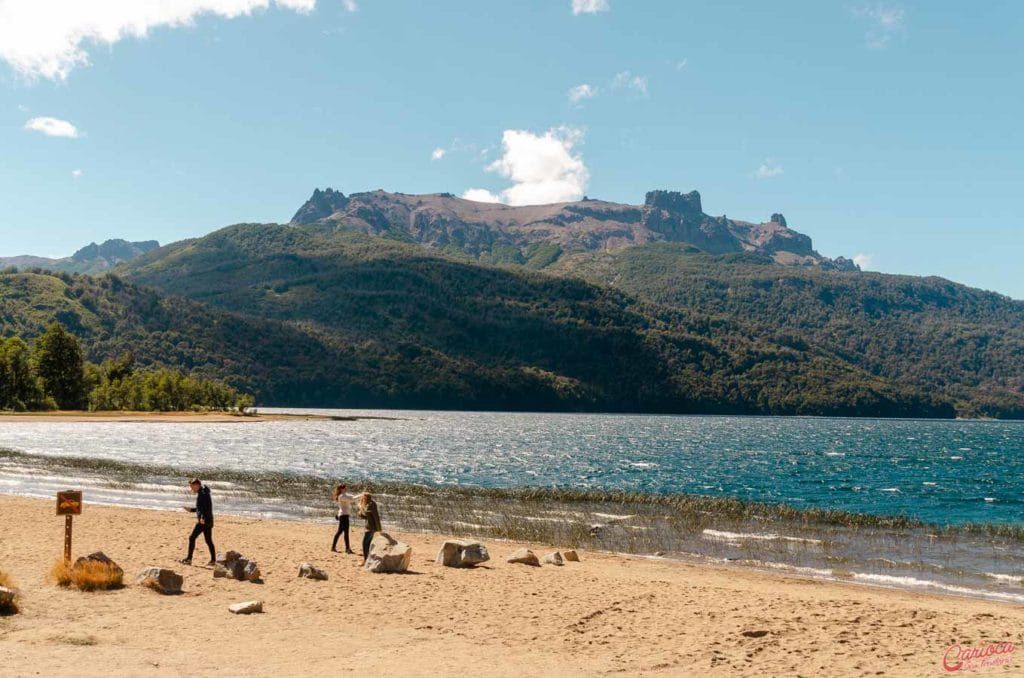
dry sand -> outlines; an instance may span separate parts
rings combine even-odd
[[[0,568],[11,574],[23,593],[22,614],[0,618],[0,675],[161,676],[467,675],[471,676],[724,675],[778,676],[943,675],[942,657],[949,644],[1007,640],[1024,647],[1024,608],[1000,603],[816,581],[759,572],[582,552],[583,562],[535,568],[503,562],[516,544],[489,543],[493,561],[477,570],[451,570],[432,563],[442,537],[427,535],[396,535],[413,545],[412,574],[377,576],[360,569],[358,557],[328,552],[333,525],[218,517],[214,536],[219,550],[235,549],[259,561],[265,584],[214,580],[210,568],[177,565],[194,518],[188,514],[88,506],[75,523],[75,555],[102,549],[125,568],[127,582],[145,565],[172,567],[185,576],[184,595],[168,598],[132,585],[118,591],[89,593],[60,589],[45,582],[46,571],[62,550],[63,519],[54,516],[54,502],[0,496]],[[298,564],[305,559],[329,570],[329,582],[296,579]],[[246,617],[230,615],[228,604],[252,599],[265,601],[265,614]],[[978,675],[1021,675],[1024,649],[1010,655],[1010,665],[978,671]],[[201,538],[195,561],[207,559]]]

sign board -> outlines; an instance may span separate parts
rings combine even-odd
[[[81,515],[82,511],[82,491],[62,491],[57,493],[56,515],[61,516]]]

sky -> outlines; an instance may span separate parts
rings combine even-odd
[[[639,204],[651,189],[700,190],[707,213],[760,222],[779,211],[825,255],[854,257],[867,270],[944,277],[1024,300],[1024,132],[1024,3],[1008,0],[965,3],[959,0],[722,2],[718,0],[230,0],[0,0],[0,255],[66,256],[82,245],[111,238],[173,242],[238,222],[286,222],[316,187],[356,192],[380,188],[408,193],[450,192],[473,199],[522,204],[592,198]]]

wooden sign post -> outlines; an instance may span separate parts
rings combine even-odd
[[[57,501],[56,514],[65,516],[64,558],[66,562],[71,560],[73,516],[82,514],[82,491],[63,491],[57,493]]]

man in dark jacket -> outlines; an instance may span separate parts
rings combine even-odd
[[[211,494],[209,489],[197,478],[193,478],[189,483],[191,491],[197,494],[195,508],[188,507],[185,509],[196,514],[197,522],[189,538],[188,556],[179,562],[191,565],[197,537],[202,533],[210,552],[209,566],[216,563],[216,552],[212,537],[212,532],[214,520]]]

